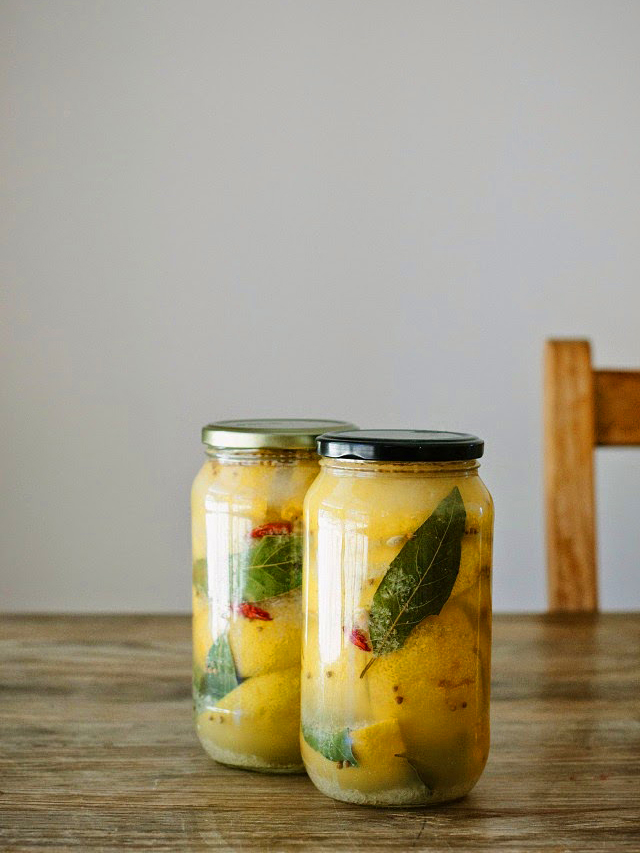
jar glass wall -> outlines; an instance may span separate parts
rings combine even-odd
[[[491,562],[493,511],[491,497],[479,477],[476,461],[426,462],[349,461],[323,458],[321,474],[307,495],[305,506],[306,541],[303,598],[305,613],[302,667],[302,753],[308,775],[320,790],[336,799],[375,805],[419,805],[454,799],[467,793],[479,779],[489,750],[489,702],[491,626]]]
[[[213,425],[202,432],[205,441],[277,445],[246,447],[208,446],[206,461],[194,481],[191,498],[192,510],[193,581],[193,690],[197,733],[206,752],[221,763],[257,770],[291,772],[302,769],[299,746],[300,656],[302,544],[302,505],[306,491],[318,473],[318,457],[314,447],[315,434],[324,426],[305,427],[301,434],[284,430],[281,422],[258,421],[228,430],[229,424]]]

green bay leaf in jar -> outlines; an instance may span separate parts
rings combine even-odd
[[[369,631],[373,656],[362,672],[361,678],[377,657],[401,648],[411,631],[427,617],[438,614],[448,599],[455,584],[460,566],[461,544],[465,529],[466,513],[459,489],[455,487],[404,545],[389,567],[374,595],[369,614]]]
[[[241,601],[256,602],[284,594],[300,587],[302,580],[302,540],[300,535],[294,534],[291,523],[287,522],[277,522],[263,525],[252,532],[253,542],[249,548],[232,558],[232,572],[234,576],[234,587],[240,591]]]

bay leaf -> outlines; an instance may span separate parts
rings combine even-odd
[[[201,694],[211,701],[218,701],[234,689],[239,683],[233,658],[227,635],[225,632],[218,637],[211,647],[207,655],[206,668],[201,677],[199,688]]]
[[[257,602],[286,593],[301,586],[302,578],[302,544],[300,536],[286,535],[268,535],[256,541],[245,554],[235,555],[232,559],[233,587],[240,590],[240,600],[244,602]]]
[[[374,594],[369,616],[369,631],[374,656],[361,673],[362,678],[377,657],[401,648],[414,627],[427,617],[439,614],[450,595],[458,574],[461,555],[461,543],[465,528],[466,513],[459,489],[455,486],[402,548],[392,562]]]
[[[329,760],[334,762],[349,761],[352,766],[358,766],[352,750],[352,741],[350,729],[346,728],[336,731],[328,731],[306,725],[302,723],[302,736],[309,746]]]

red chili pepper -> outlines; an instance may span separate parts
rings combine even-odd
[[[251,533],[251,538],[263,538],[264,536],[277,535],[290,535],[292,531],[292,523],[285,521],[266,523],[253,529]]]
[[[355,628],[351,631],[349,639],[357,648],[370,653],[372,650],[368,637],[362,629]]]
[[[252,619],[256,619],[264,621],[272,621],[273,617],[265,610],[251,603],[242,603],[235,605],[234,610],[245,618]]]

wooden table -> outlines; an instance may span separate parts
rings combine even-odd
[[[206,758],[195,737],[191,718],[189,621],[183,616],[3,617],[0,624],[0,849],[9,851],[64,850],[243,851],[306,851],[467,850],[640,851],[640,618],[639,614],[584,618],[516,616],[496,617],[493,670],[492,749],[487,770],[468,798],[450,805],[417,810],[375,809],[337,803],[319,794],[305,776],[266,776],[223,768]]]

